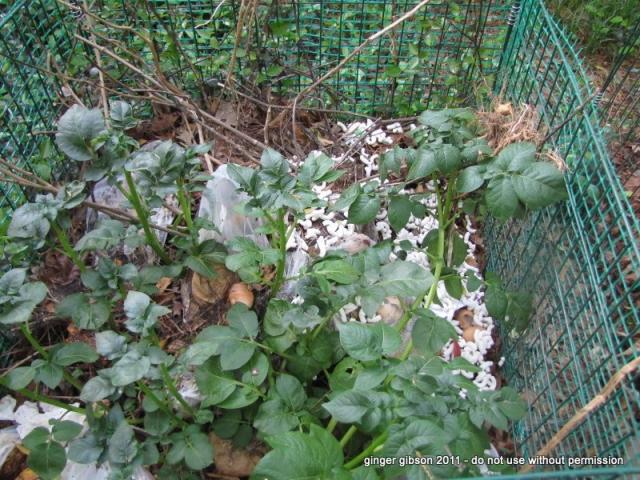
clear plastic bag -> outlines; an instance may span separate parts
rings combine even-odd
[[[226,165],[221,165],[213,174],[213,178],[207,182],[205,189],[202,193],[201,201],[198,213],[198,217],[204,218],[216,226],[217,231],[202,229],[199,234],[199,241],[213,239],[222,243],[237,237],[249,238],[259,245],[264,247],[268,246],[267,238],[262,234],[256,233],[256,229],[262,224],[258,219],[247,217],[236,211],[237,207],[248,199],[246,194],[238,190],[238,184],[230,178]]]

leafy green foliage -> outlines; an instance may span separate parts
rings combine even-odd
[[[36,306],[44,300],[47,294],[47,289],[44,283],[40,282],[26,282],[26,269],[12,269],[4,274],[0,279],[0,323],[7,324],[11,324],[27,322]]]
[[[95,331],[95,349],[87,343],[69,341],[41,348],[25,323],[20,327],[39,354],[31,363],[10,370],[1,383],[16,390],[37,387],[39,392],[74,390],[87,410],[88,429],[64,419],[52,422],[51,429],[36,429],[24,442],[31,451],[28,464],[43,478],[57,478],[68,459],[81,463],[109,462],[115,478],[129,478],[138,466],[161,464],[158,477],[189,478],[212,465],[215,452],[208,434],[212,431],[242,449],[256,436],[272,447],[256,467],[254,478],[424,478],[419,467],[360,469],[356,447],[391,456],[453,454],[465,458],[483,456],[490,443],[484,426],[503,429],[526,413],[524,404],[513,390],[481,391],[470,377],[481,369],[460,357],[447,362],[439,354],[458,335],[450,322],[431,311],[441,284],[452,297],[461,298],[465,292],[484,288],[487,309],[517,334],[526,328],[532,300],[525,292],[504,290],[501,280],[488,273],[484,282],[474,275],[459,273],[469,249],[455,226],[461,215],[480,205],[497,218],[511,218],[546,206],[565,197],[563,174],[538,158],[533,144],[515,143],[495,155],[477,132],[473,114],[465,108],[420,114],[412,148],[395,147],[380,158],[380,177],[393,179],[390,186],[375,180],[350,185],[330,207],[314,192],[314,185],[339,179],[332,158],[314,151],[296,169],[274,149],[263,152],[258,169],[229,164],[230,175],[247,197],[235,212],[256,220],[256,237],[236,237],[223,245],[212,240],[198,241],[200,230],[217,227],[192,217],[193,195],[209,177],[200,173],[198,156],[210,146],[183,147],[166,140],[141,146],[124,132],[137,124],[132,105],[112,101],[109,131],[97,111],[72,107],[60,120],[57,144],[71,159],[84,162],[84,180],[104,179],[119,187],[136,216],[127,228],[118,220],[103,220],[72,247],[59,232],[69,226],[69,213],[86,199],[84,181],[64,184],[57,195],[41,195],[16,211],[6,230],[24,256],[33,247],[56,246],[56,239],[80,271],[77,291],[56,297],[55,316],[71,319],[78,328]],[[413,219],[431,216],[439,225],[419,243],[385,241],[355,253],[344,248],[315,259],[296,274],[293,301],[282,293],[288,240],[309,209],[328,206],[340,218],[359,225],[371,224],[384,208],[392,228],[397,234]],[[220,320],[203,328],[192,343],[180,351],[168,350],[159,336],[158,319],[173,312],[165,306],[167,284],[188,269],[214,281],[224,265],[260,291],[254,311],[240,302],[231,306]],[[44,283],[26,281],[26,269],[13,269],[0,278],[0,323],[26,322],[47,293]],[[153,208],[160,206],[169,194],[177,196],[181,214],[169,228],[169,250],[160,244],[149,220]],[[344,320],[344,308],[356,306],[370,319],[392,300],[401,312],[399,319],[365,323]],[[133,248],[147,243],[162,263],[140,266],[117,256],[123,245]],[[461,472],[451,466],[435,466],[432,473],[439,478],[480,474],[471,464]],[[390,76],[418,68],[419,64],[400,63],[387,69]],[[280,38],[292,34],[284,23],[268,27]],[[429,259],[426,268],[406,259],[415,252]],[[421,183],[429,193],[414,193],[414,183]],[[472,202],[472,208],[463,211],[462,202]],[[270,75],[279,75],[277,64]]]

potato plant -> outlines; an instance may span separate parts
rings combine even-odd
[[[135,123],[129,106],[121,102],[112,105],[109,129],[99,111],[74,106],[60,118],[56,143],[69,158],[82,164],[80,178],[63,186],[56,195],[39,195],[15,211],[7,232],[15,251],[35,252],[55,248],[67,255],[80,271],[78,290],[59,300],[55,313],[95,336],[95,348],[82,342],[41,345],[31,332],[31,320],[47,293],[46,284],[28,280],[29,264],[17,265],[0,277],[0,323],[17,324],[37,354],[34,361],[11,369],[1,382],[27,398],[86,414],[87,427],[63,419],[35,430],[25,439],[30,467],[46,480],[56,478],[69,460],[79,463],[110,463],[112,478],[129,478],[140,465],[151,468],[158,478],[195,478],[215,461],[210,432],[242,449],[254,437],[270,447],[253,472],[255,479],[325,478],[330,479],[444,478],[479,475],[478,467],[468,462],[473,456],[485,457],[490,444],[486,426],[507,429],[509,421],[521,418],[527,407],[511,387],[482,392],[466,375],[480,369],[461,357],[445,362],[440,351],[458,335],[450,322],[431,311],[441,281],[451,296],[459,298],[466,289],[484,288],[488,311],[516,334],[526,328],[532,301],[526,292],[506,290],[498,277],[488,273],[486,282],[457,272],[467,253],[456,226],[465,213],[490,214],[500,219],[522,216],[565,198],[563,175],[552,165],[537,160],[535,145],[516,143],[495,154],[477,133],[473,113],[463,109],[423,112],[411,148],[396,147],[381,156],[379,178],[347,187],[331,208],[359,226],[368,224],[386,207],[391,227],[398,232],[412,216],[433,215],[439,225],[417,249],[428,254],[430,269],[406,260],[402,252],[391,262],[392,242],[384,241],[354,253],[335,249],[307,264],[294,278],[286,278],[287,242],[307,209],[327,204],[314,193],[313,185],[341,178],[330,157],[313,154],[296,167],[274,150],[264,151],[259,169],[230,164],[229,171],[248,199],[237,212],[260,220],[259,232],[270,241],[266,249],[250,238],[235,238],[222,245],[212,240],[199,242],[199,231],[217,227],[192,214],[197,193],[209,177],[201,172],[198,157],[208,146],[185,147],[166,141],[142,147],[122,129]],[[159,278],[193,274],[212,278],[222,265],[265,292],[254,310],[239,302],[227,310],[224,323],[205,326],[185,349],[174,354],[165,350],[156,325],[170,310],[154,301]],[[119,189],[135,215],[128,226],[119,218],[104,219],[73,245],[68,234],[70,214],[88,197],[91,183],[105,178]],[[357,297],[367,315],[373,315],[390,296],[399,299],[403,312],[399,322],[334,322],[337,312]],[[180,208],[164,246],[150,217],[172,195]],[[369,466],[371,457],[430,457],[448,455],[456,461],[447,465]],[[131,249],[151,248],[155,263],[116,262],[111,252],[125,244]],[[189,402],[179,391],[183,378],[194,376],[201,399]],[[80,398],[80,407],[64,403],[52,397],[59,388]],[[286,282],[294,284],[296,302],[282,293]],[[426,195],[436,196],[436,208],[428,209],[420,200]],[[426,185],[426,192],[413,188],[418,184]]]

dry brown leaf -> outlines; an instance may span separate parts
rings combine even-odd
[[[254,452],[250,452],[246,450],[234,448],[232,441],[221,439],[214,434],[210,434],[210,440],[214,447],[214,461],[217,472],[224,475],[243,477],[249,477],[260,460],[261,456]]]
[[[172,281],[173,280],[169,277],[162,277],[155,285],[157,289],[158,289],[160,293],[164,292],[171,283]]]
[[[16,478],[16,480],[36,480],[39,478],[37,474],[32,470],[28,468],[25,468]]]

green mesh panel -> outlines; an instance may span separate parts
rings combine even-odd
[[[601,133],[596,109],[590,101],[592,93],[574,48],[539,0],[524,3],[505,50],[496,88],[516,103],[529,103],[536,106],[545,125],[555,126],[571,118],[550,141],[568,164],[567,180],[570,199],[565,205],[533,215],[524,222],[490,223],[486,232],[489,249],[489,268],[500,272],[511,286],[536,292],[536,314],[526,335],[517,339],[504,337],[505,371],[508,382],[525,393],[530,403],[528,414],[514,429],[519,455],[532,456],[582,407],[596,395],[618,369],[639,354],[633,339],[638,333],[640,289],[639,227],[610,161]],[[630,379],[607,401],[606,405],[593,414],[558,447],[555,454],[573,456],[612,455],[623,457],[629,465],[638,465],[637,437],[638,423],[636,416],[639,399],[637,388]],[[585,114],[570,115],[586,101]]]

